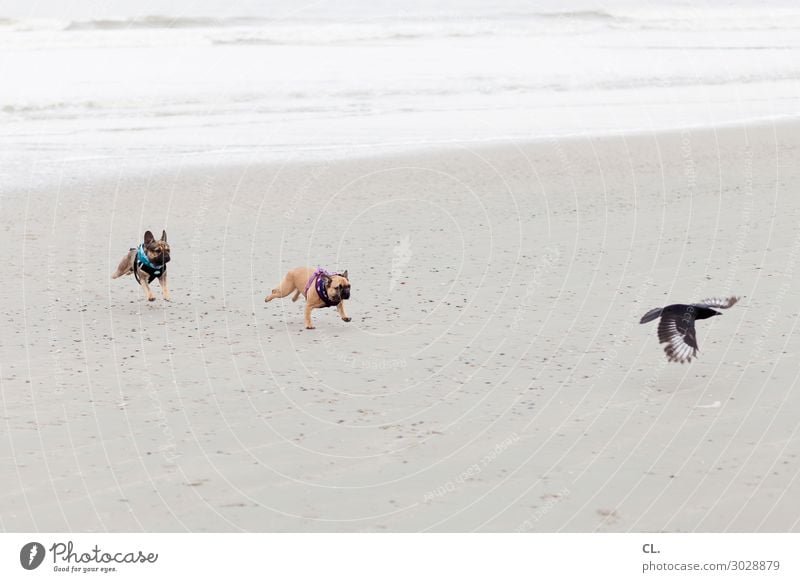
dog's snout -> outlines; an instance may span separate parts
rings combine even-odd
[[[343,299],[349,299],[350,297],[350,290],[349,288],[345,288],[341,290],[341,295]]]

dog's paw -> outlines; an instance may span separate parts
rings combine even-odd
[[[313,326],[306,326],[306,329],[309,330],[314,330],[315,328],[315,326],[311,325]]]
[[[152,302],[156,300],[155,296],[151,296],[153,297],[147,297],[148,301]]]
[[[351,322],[352,320],[352,318],[350,317],[345,317],[341,319],[346,322]]]

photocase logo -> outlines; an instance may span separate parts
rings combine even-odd
[[[40,566],[45,557],[45,549],[43,545],[37,542],[29,542],[23,546],[20,552],[20,562],[23,568],[27,570],[33,570]]]
[[[410,234],[406,234],[395,246],[393,250],[393,257],[391,263],[391,275],[389,291],[393,292],[398,284],[403,275],[405,268],[410,262],[413,254],[411,246]]]

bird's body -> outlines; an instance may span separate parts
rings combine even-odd
[[[739,300],[736,296],[725,299],[708,299],[698,303],[688,304],[675,304],[660,308],[652,309],[643,316],[639,322],[643,324],[660,318],[658,330],[659,342],[668,344],[663,348],[669,360],[682,363],[691,361],[692,358],[697,356],[698,346],[694,324],[695,320],[705,319],[722,314],[716,309],[726,309],[732,306]]]

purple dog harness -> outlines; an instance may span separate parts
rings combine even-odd
[[[332,275],[320,267],[318,267],[311,276],[308,281],[303,295],[307,298],[307,294],[310,287],[314,284],[317,293],[324,303],[326,307],[337,306],[341,301],[341,299],[331,300],[328,296],[325,282],[327,277],[329,279]]]

